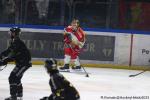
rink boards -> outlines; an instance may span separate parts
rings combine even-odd
[[[105,67],[121,65],[124,66],[130,66],[128,65],[137,66],[135,65],[142,66],[146,66],[150,64],[148,61],[150,57],[150,37],[149,32],[140,32],[128,31],[110,30],[112,31],[104,30],[94,30],[84,29],[87,31],[85,31],[87,35],[86,40],[87,41],[83,50],[81,53],[80,57],[82,64],[86,64],[86,66],[96,66]],[[33,61],[35,62],[33,63],[40,64],[41,64],[43,59],[52,57],[55,58],[62,60],[64,56],[63,51],[63,28],[55,29],[57,28],[42,29],[26,28],[22,28],[22,32],[21,37],[29,49],[30,49],[33,59],[37,59]],[[9,36],[7,31],[10,29],[5,27],[1,28],[0,29],[0,52],[5,49],[6,49],[9,43]]]

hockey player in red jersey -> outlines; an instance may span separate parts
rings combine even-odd
[[[64,66],[59,68],[61,69],[59,70],[69,70],[69,64],[72,58],[73,62],[74,60],[75,67],[72,68],[75,69],[81,69],[81,66],[79,61],[79,57],[80,51],[81,51],[83,46],[84,46],[85,40],[85,33],[81,27],[79,25],[79,20],[75,19],[73,19],[71,23],[71,25],[69,25],[66,29],[65,27],[64,34],[64,55],[65,53],[64,57],[65,55],[64,60]]]

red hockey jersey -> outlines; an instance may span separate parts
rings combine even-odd
[[[81,45],[74,45],[76,46],[72,47],[77,49],[78,48],[82,48],[82,45],[81,47],[82,43],[84,46],[85,38],[85,34],[81,27],[78,27],[78,28],[75,32],[72,28],[72,26],[67,26],[69,27],[65,28],[65,33],[70,33],[74,35],[77,39],[79,42],[80,44],[81,42]],[[71,43],[70,39],[66,36],[68,35],[64,35],[64,40],[65,44],[66,44],[70,45]]]

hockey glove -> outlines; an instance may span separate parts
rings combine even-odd
[[[57,100],[64,100],[65,96],[64,89],[60,89],[56,91],[55,94],[56,97],[54,98]]]
[[[6,65],[8,63],[2,60],[0,60],[0,66]]]
[[[68,36],[69,41],[72,41],[72,37],[71,34],[73,33],[66,33],[67,38]]]
[[[6,57],[2,60],[6,63],[13,61],[13,59],[8,57]]]
[[[13,61],[11,58],[7,57],[3,58],[5,59],[0,60],[0,66],[7,65],[8,62]]]

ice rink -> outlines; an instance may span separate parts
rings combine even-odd
[[[81,100],[130,100],[128,99],[111,99],[107,98],[103,99],[101,98],[102,96],[106,97],[121,96],[150,96],[150,72],[146,72],[138,76],[134,77],[127,77],[131,74],[135,74],[141,71],[125,70],[114,69],[98,68],[86,68],[87,72],[89,72],[90,77],[89,78],[85,77],[85,73],[62,73],[77,89],[79,91],[81,98]],[[29,69],[24,75],[22,81],[24,88],[24,100],[39,100],[41,97],[50,95],[51,91],[49,85],[48,86],[49,77],[46,72],[42,65],[40,66],[35,66],[35,65]],[[0,100],[4,100],[4,98],[9,96],[9,89],[8,78],[10,73],[13,68],[14,65],[8,65],[7,68],[0,72]],[[135,100],[143,100],[141,99],[132,99]],[[150,100],[148,99],[143,99],[146,100]]]

